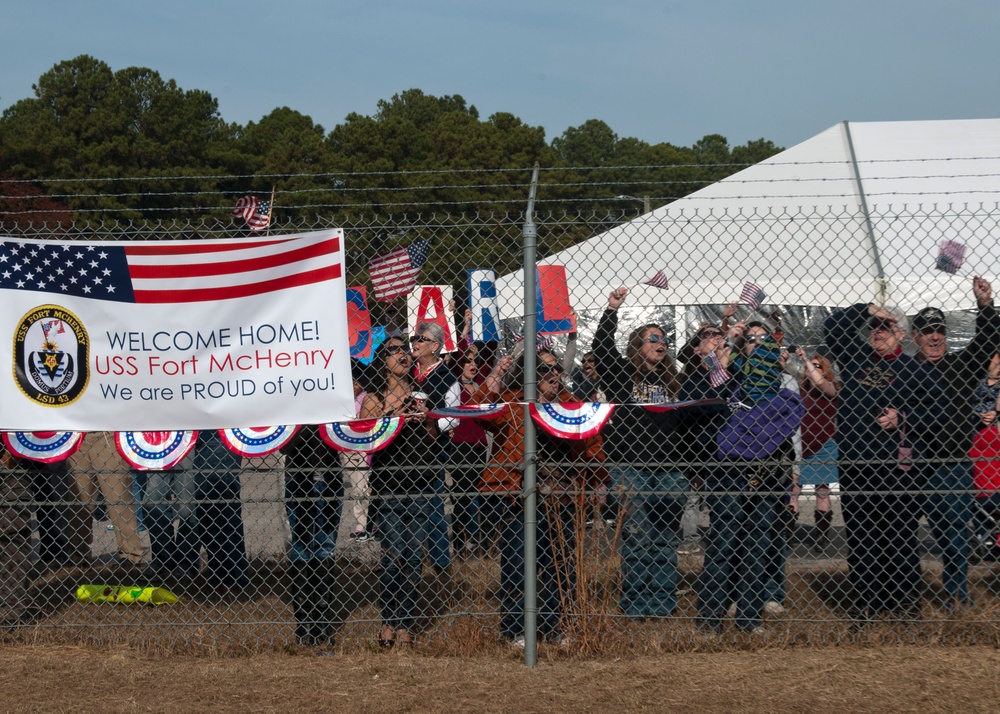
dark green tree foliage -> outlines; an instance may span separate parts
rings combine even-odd
[[[424,281],[463,285],[466,267],[493,267],[502,272],[515,268],[520,261],[520,226],[534,162],[543,168],[537,201],[540,255],[548,255],[639,214],[647,196],[653,209],[781,151],[765,138],[730,149],[726,138],[713,133],[688,148],[618,136],[607,123],[593,118],[546,143],[545,129],[527,125],[512,113],[498,112],[486,119],[460,95],[433,97],[414,87],[379,102],[373,115],[351,113],[330,131],[294,109],[283,106],[245,127],[223,121],[216,101],[207,91],[182,89],[150,68],[130,67],[115,72],[102,61],[83,55],[56,65],[33,86],[35,96],[15,103],[0,119],[0,170],[11,178],[37,181],[37,189],[13,182],[4,196],[18,197],[22,209],[44,190],[53,211],[65,206],[75,212],[75,222],[146,219],[157,225],[207,212],[226,221],[237,196],[250,192],[266,198],[275,189],[275,224],[336,221],[355,227],[348,237],[349,279],[364,281],[370,257],[433,234],[436,245],[424,270]]]
[[[228,126],[219,115],[216,100],[203,90],[182,91],[173,80],[165,81],[154,70],[132,67],[114,72],[102,61],[85,55],[60,63],[42,76],[34,87],[35,97],[19,101],[5,111],[0,122],[0,143],[7,158],[9,170],[17,176],[45,180],[49,195],[55,198],[64,193],[67,205],[76,210],[99,210],[112,217],[156,216],[156,209],[174,209],[177,198],[171,194],[215,190],[214,182],[190,179],[165,183],[142,180],[166,176],[195,176],[227,173],[229,167],[211,159],[227,154],[223,146],[234,138],[234,127]],[[128,179],[101,181],[92,179]]]

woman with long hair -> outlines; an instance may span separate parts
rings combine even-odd
[[[815,534],[814,547],[821,552],[828,550],[833,516],[830,495],[830,484],[838,481],[837,462],[836,427],[837,395],[840,385],[830,361],[818,353],[809,358],[800,346],[796,353],[804,364],[804,370],[800,378],[800,391],[806,409],[801,428],[802,440],[802,462],[800,467],[798,484],[793,490],[793,503],[797,503],[800,488],[804,485],[814,485],[816,502],[814,512]]]
[[[380,608],[383,622],[378,643],[384,648],[412,643],[412,630],[417,614],[418,594],[424,555],[422,547],[432,527],[434,484],[439,465],[437,461],[437,441],[439,434],[436,420],[427,417],[428,407],[414,390],[411,375],[413,362],[405,340],[392,336],[379,347],[372,366],[372,383],[361,409],[361,419],[404,416],[403,429],[387,447],[373,454],[369,483],[374,499],[378,500],[379,527],[378,536],[382,546],[380,582]]]
[[[608,305],[601,318],[593,342],[599,385],[609,401],[618,405],[603,432],[606,453],[611,464],[612,482],[618,490],[621,526],[622,579],[621,608],[627,616],[639,618],[671,616],[677,607],[677,550],[680,540],[681,522],[690,482],[680,465],[679,442],[675,433],[690,415],[677,410],[654,414],[640,405],[675,401],[679,387],[678,371],[669,353],[665,329],[656,324],[646,324],[633,330],[629,335],[625,355],[621,355],[615,344],[619,309],[628,294],[627,288],[621,287],[610,293]]]
[[[728,361],[729,380],[724,385],[731,398],[742,406],[720,430],[716,438],[718,466],[706,472],[705,500],[711,512],[711,528],[698,588],[699,627],[708,633],[719,633],[728,610],[733,606],[736,628],[747,633],[761,633],[762,619],[776,568],[784,569],[784,559],[775,562],[773,543],[793,454],[793,437],[802,419],[801,397],[782,387],[783,356],[775,336],[763,320],[732,325],[729,336],[735,347]]]

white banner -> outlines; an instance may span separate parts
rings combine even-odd
[[[422,322],[435,322],[441,326],[444,331],[445,341],[441,351],[448,353],[457,351],[457,340],[454,322],[453,288],[449,285],[419,285],[407,296],[408,318],[408,324],[411,335],[415,334],[416,325]]]
[[[188,241],[63,242],[0,238],[0,286],[4,307],[0,321],[0,340],[7,377],[0,380],[0,430],[146,431],[215,429],[331,422],[355,417],[346,314],[343,232],[339,229],[290,236]]]

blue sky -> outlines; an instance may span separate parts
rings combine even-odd
[[[282,3],[173,0],[169,3],[47,0],[9,3],[0,17],[0,109],[32,94],[31,84],[57,62],[89,53],[113,67],[147,66],[186,89],[204,89],[217,98],[224,119],[245,123],[286,104],[330,129],[351,112],[373,114],[378,100],[412,87],[434,95],[460,94],[486,117],[499,110],[513,113],[529,124],[544,126],[548,140],[592,118],[604,120],[619,136],[688,146],[710,132],[725,135],[733,146],[762,136],[789,147],[840,121],[983,118],[1000,116],[1000,4],[995,0],[759,0],[620,0],[616,3],[575,0],[482,2],[478,0],[392,1],[287,0]]]

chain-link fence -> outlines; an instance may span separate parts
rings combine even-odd
[[[172,470],[146,472],[125,464],[110,433],[89,433],[72,458],[50,464],[7,458],[2,473],[1,585],[6,632],[20,641],[125,643],[163,650],[225,651],[287,646],[390,647],[465,654],[504,645],[556,647],[599,654],[759,643],[910,641],[998,643],[1000,436],[1000,318],[992,307],[1000,207],[955,205],[867,212],[854,208],[716,209],[710,204],[693,210],[533,215],[540,263],[564,268],[537,272],[539,297],[524,312],[522,213],[338,216],[272,228],[278,235],[336,226],[345,229],[348,285],[366,286],[377,345],[371,363],[354,365],[358,414],[366,419],[480,404],[506,405],[470,418],[454,413],[408,420],[387,447],[372,453],[333,450],[315,425],[307,425],[276,455],[242,460],[213,432],[203,432],[191,456]],[[446,335],[415,320],[399,302],[376,302],[367,270],[371,259],[420,240],[432,241],[419,284],[450,287],[454,298]],[[12,232],[20,239],[163,239],[233,235],[232,224],[205,221],[73,229],[23,226]],[[485,334],[480,316],[465,310],[495,290],[498,335]],[[493,271],[488,290],[469,280],[470,269]],[[542,329],[523,335],[526,320]]]

